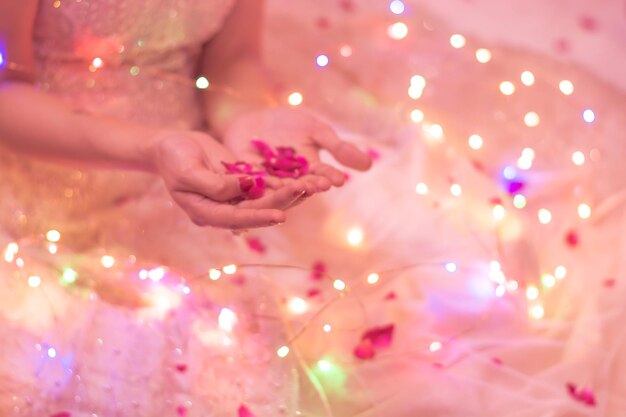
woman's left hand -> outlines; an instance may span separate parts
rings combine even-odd
[[[309,163],[309,173],[298,179],[306,184],[307,195],[327,190],[332,186],[342,186],[345,181],[345,174],[333,166],[320,162],[319,151],[323,149],[329,151],[338,162],[347,167],[362,171],[368,170],[371,165],[371,159],[354,145],[340,139],[330,126],[309,112],[300,109],[282,108],[273,108],[264,110],[247,113],[237,117],[229,124],[223,136],[223,142],[239,159],[258,164],[264,160],[251,142],[254,138],[264,141],[274,148],[281,146],[294,148],[297,154],[306,158]],[[283,182],[288,183],[294,179],[284,178]]]

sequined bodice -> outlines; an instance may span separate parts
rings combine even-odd
[[[194,81],[203,44],[215,34],[232,6],[233,0],[41,0],[33,30],[36,64],[36,81],[40,89],[56,96],[78,111],[109,116],[155,127],[187,130],[200,128],[203,123],[199,94]],[[84,226],[77,226],[77,219],[84,223],[97,212],[104,212],[123,201],[145,192],[158,183],[158,178],[145,174],[71,169],[0,151],[0,174],[7,179],[0,186],[0,190],[13,204],[2,205],[4,223],[18,234],[38,232],[54,224],[69,227],[71,223],[85,237]]]

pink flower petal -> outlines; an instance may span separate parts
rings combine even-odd
[[[255,413],[254,415],[246,406],[242,404],[239,408],[238,411],[238,417],[255,417]]]
[[[317,261],[313,264],[312,268],[312,272],[311,277],[314,280],[319,280],[323,278],[326,272],[326,266],[323,262],[319,261]]]
[[[61,411],[63,412],[60,412],[50,415],[50,417],[71,417],[71,413],[65,411]]]
[[[566,388],[571,397],[590,406],[595,406],[596,404],[595,396],[593,392],[590,388],[579,388],[573,383],[567,383]]]
[[[376,353],[371,341],[368,339],[364,339],[356,346],[353,352],[354,356],[360,359],[366,360],[374,358]]]
[[[183,373],[186,372],[187,369],[187,365],[185,364],[177,364],[175,367],[175,369],[179,372]]]
[[[385,300],[395,300],[397,297],[396,293],[392,291],[385,296]]]
[[[252,144],[261,155],[266,159],[268,159],[276,156],[270,145],[265,142],[261,140],[256,139],[251,141]]]
[[[251,250],[256,252],[262,254],[266,252],[266,248],[259,238],[254,237],[250,237],[246,239],[248,246]]]
[[[185,417],[187,413],[187,409],[186,408],[182,406],[178,406],[176,409],[177,414],[181,417]]]
[[[370,340],[373,347],[377,349],[387,348],[391,344],[393,336],[394,328],[393,324],[388,325],[373,327],[364,333],[361,340]]]
[[[310,297],[314,297],[320,294],[321,292],[320,290],[316,288],[312,288],[307,291],[307,297],[312,298]]]
[[[616,281],[614,278],[611,278],[604,280],[603,285],[607,288],[611,288],[615,286]]]

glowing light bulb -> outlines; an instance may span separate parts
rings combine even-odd
[[[452,184],[450,187],[450,192],[454,197],[458,197],[461,196],[462,192],[462,189],[460,185],[458,184]]]
[[[221,276],[221,271],[217,269],[211,268],[209,271],[209,278],[214,281],[219,280]]]
[[[362,229],[358,227],[352,227],[352,228],[348,230],[346,238],[349,245],[355,247],[361,245],[364,239],[364,234]]]
[[[97,57],[92,60],[92,64],[91,65],[96,69],[98,69],[102,67],[103,65],[103,61],[101,58]]]
[[[36,288],[40,286],[41,282],[41,278],[38,276],[29,276],[28,279],[28,285],[32,288]]]
[[[332,370],[333,366],[331,362],[327,360],[320,360],[317,362],[317,366],[321,372],[329,372]]]
[[[297,92],[292,92],[288,97],[288,103],[292,106],[296,106],[300,105],[303,101],[303,97],[301,93]]]
[[[508,166],[503,169],[503,177],[509,180],[514,180],[517,175],[517,173],[514,167],[510,166]]]
[[[47,354],[49,358],[55,358],[57,355],[57,353],[55,349],[51,347],[47,349]]]
[[[351,46],[349,45],[342,45],[340,49],[340,54],[344,57],[348,57],[352,55],[353,51]]]
[[[452,47],[458,49],[464,47],[466,44],[466,39],[463,35],[459,34],[455,34],[450,37],[450,43]]]
[[[345,282],[340,279],[336,279],[333,283],[333,286],[336,290],[341,291],[345,290],[346,286]]]
[[[407,92],[410,98],[416,100],[422,97],[424,89],[416,85],[410,85]]]
[[[538,219],[541,224],[546,224],[550,223],[552,219],[552,215],[550,211],[544,208],[542,208],[538,210]]]
[[[476,134],[472,134],[468,139],[468,143],[469,147],[475,150],[478,150],[482,148],[484,143],[482,137]]]
[[[297,297],[293,297],[288,300],[287,306],[290,311],[294,314],[298,315],[303,314],[308,310],[308,304],[304,299]]]
[[[417,109],[415,109],[411,111],[410,116],[411,120],[415,123],[421,123],[424,119],[424,114],[421,110]]]
[[[410,81],[410,85],[419,88],[424,89],[426,86],[426,80],[422,75],[416,74],[411,77]]]
[[[590,109],[585,109],[583,112],[583,120],[588,123],[593,123],[595,120],[595,113]]]
[[[329,324],[324,324],[323,329],[324,332],[329,333],[332,329],[331,325]]]
[[[390,2],[389,7],[390,11],[395,14],[398,15],[402,14],[405,10],[405,6],[403,2],[399,0],[394,0]]]
[[[572,154],[572,161],[575,165],[579,166],[584,164],[585,160],[585,156],[581,151],[577,151]]]
[[[47,232],[46,235],[47,240],[55,243],[60,241],[61,235],[59,231],[52,229]]]
[[[571,95],[574,91],[574,86],[572,82],[568,80],[561,80],[559,83],[559,88],[561,92],[565,95]]]
[[[496,221],[500,221],[504,219],[506,213],[505,209],[502,205],[498,204],[493,207],[492,212],[493,219]]]
[[[526,113],[524,117],[524,122],[526,126],[531,127],[535,127],[539,125],[540,121],[539,115],[536,113],[531,111],[531,112]]]
[[[551,288],[555,286],[556,282],[556,278],[551,274],[543,274],[541,277],[541,282],[543,286],[547,288]]]
[[[76,271],[69,267],[64,270],[62,274],[61,281],[64,284],[70,284],[74,283],[77,279],[78,275]]]
[[[196,79],[196,88],[201,89],[205,89],[209,88],[210,84],[209,80],[205,77],[201,76]]]
[[[181,301],[181,295],[163,286],[160,285],[152,288],[146,293],[144,295],[156,312],[158,316],[162,317],[164,314],[180,305]]]
[[[539,295],[539,291],[537,287],[531,285],[526,288],[526,295],[527,299],[531,300],[535,300],[537,299]]]
[[[140,280],[144,280],[148,279],[149,275],[148,271],[145,269],[141,269],[138,274]]]
[[[564,266],[560,265],[555,268],[554,276],[559,280],[561,280],[565,278],[567,273],[567,269]]]
[[[543,306],[539,305],[534,305],[536,306],[531,307],[530,312],[531,317],[535,319],[541,319],[544,315],[544,310]]]
[[[387,33],[390,38],[396,40],[400,40],[405,38],[408,34],[408,29],[407,25],[401,22],[396,22],[388,27]]]
[[[278,357],[283,358],[284,358],[289,354],[290,350],[288,346],[281,346],[276,352]]]
[[[229,264],[231,265],[227,265],[222,268],[223,273],[229,275],[235,274],[237,271],[237,266],[234,264]]]
[[[453,273],[457,271],[457,265],[453,262],[449,262],[445,264],[444,267],[448,272]]]
[[[487,63],[491,60],[492,56],[491,52],[489,50],[484,48],[481,48],[477,50],[476,49],[475,56],[478,62],[483,63]]]
[[[442,343],[438,341],[433,341],[429,346],[430,353],[431,352],[435,352],[441,350],[442,346]]]
[[[109,268],[113,267],[115,263],[115,259],[111,256],[106,255],[101,257],[101,263],[104,268]]]
[[[58,250],[58,249],[57,245],[53,243],[49,243],[48,246],[48,250],[50,254],[56,254]]]
[[[529,86],[533,85],[535,81],[535,77],[533,73],[527,70],[522,72],[520,77],[521,81],[525,86]]]
[[[424,195],[428,194],[429,188],[428,190],[428,186],[424,183],[421,182],[417,184],[415,189],[416,193],[420,195]]]
[[[504,296],[506,292],[506,286],[501,284],[497,286],[495,290],[495,296],[499,298],[503,297]]]
[[[157,282],[161,280],[165,277],[165,269],[162,267],[157,267],[148,271],[148,278],[154,282]]]
[[[329,63],[329,59],[327,55],[321,54],[316,57],[316,62],[317,66],[322,68],[327,66]]]
[[[0,69],[3,66],[5,61],[4,56],[1,51],[0,54]]]
[[[513,203],[514,207],[519,208],[517,209],[522,209],[526,206],[527,202],[527,200],[525,196],[521,194],[516,194],[513,199]]]
[[[368,275],[367,280],[368,283],[373,285],[379,282],[380,277],[379,276],[377,273],[372,273]]]
[[[53,8],[58,9],[61,5],[61,1],[59,0],[55,0],[52,4]]]
[[[588,219],[591,215],[591,210],[590,206],[584,203],[581,203],[578,207],[578,214],[581,219]]]
[[[437,140],[435,141],[439,141],[443,138],[444,132],[442,126],[438,124],[431,124],[433,125],[425,126],[427,132],[431,138]]]
[[[231,310],[227,308],[222,308],[218,316],[218,327],[222,330],[226,332],[232,332],[232,331],[238,320],[236,314]]]
[[[508,96],[513,94],[515,91],[515,86],[512,82],[508,81],[503,81],[505,82],[500,83],[499,88],[501,93]]]
[[[18,253],[19,247],[17,244],[18,243],[10,242],[5,249],[4,254],[4,258],[6,262],[11,262],[15,259],[15,255]]]

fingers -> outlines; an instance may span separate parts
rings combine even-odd
[[[178,204],[184,209],[195,224],[201,226],[212,226],[221,228],[238,229],[245,229],[271,226],[284,222],[286,219],[285,213],[281,210],[275,209],[266,209],[248,208],[237,205],[233,205],[216,203],[200,195],[186,192],[176,192],[173,195]]]
[[[216,173],[203,169],[195,169],[187,172],[180,178],[176,187],[176,191],[182,191],[200,194],[209,198],[214,201],[225,202],[240,196],[251,189],[254,184],[254,180],[250,177],[221,174]]]
[[[341,171],[329,165],[320,163],[321,164],[317,164],[311,168],[311,172],[314,174],[325,178],[332,183],[332,185],[339,187],[344,184],[346,179],[345,174]]]
[[[321,122],[317,124],[312,140],[320,147],[329,151],[337,161],[346,166],[355,169],[363,171],[368,170],[371,166],[372,162],[369,156],[360,150],[354,145],[344,141],[339,138],[332,128]]]
[[[298,200],[306,194],[306,192],[302,187],[296,188],[290,186],[286,186],[277,190],[269,190],[262,198],[255,200],[250,200],[244,201],[238,204],[238,207],[245,208],[255,208],[259,209],[263,208],[265,209],[269,208],[285,210],[293,205]]]

